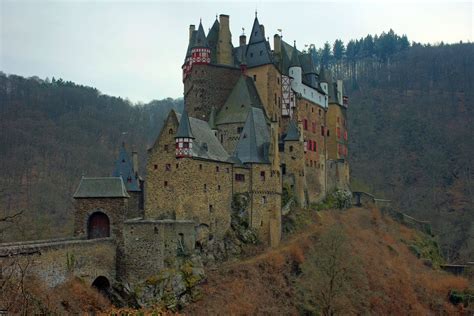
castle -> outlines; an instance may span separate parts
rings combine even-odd
[[[180,253],[198,251],[210,240],[222,240],[231,227],[232,203],[236,196],[244,196],[247,200],[245,214],[248,224],[257,234],[260,241],[267,246],[277,246],[281,240],[282,194],[293,197],[291,201],[303,206],[321,201],[331,190],[348,188],[349,181],[347,117],[347,99],[343,94],[342,80],[334,81],[329,71],[317,66],[314,46],[305,51],[299,51],[294,42],[291,46],[277,33],[273,38],[273,50],[256,15],[249,39],[243,33],[239,38],[239,46],[233,47],[228,15],[219,15],[206,36],[202,23],[196,28],[193,24],[189,28],[189,42],[182,68],[185,109],[181,115],[171,110],[159,135],[148,152],[145,182],[139,175],[137,152],[130,156],[122,146],[112,177],[83,177],[74,195],[75,211],[74,240],[9,245],[9,251],[15,247],[17,255],[28,249],[56,250],[54,257],[68,256],[75,251],[78,259],[93,246],[101,245],[109,257],[100,259],[89,258],[76,266],[77,274],[96,282],[99,277],[133,283],[144,279],[166,266],[166,258],[176,256]],[[37,265],[42,277],[52,285],[59,283],[64,264],[51,265],[39,257]]]

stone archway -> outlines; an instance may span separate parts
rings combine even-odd
[[[105,213],[101,212],[95,212],[89,216],[87,227],[87,239],[105,238],[110,236],[110,222],[108,217]]]
[[[110,285],[111,287],[109,280],[104,276],[99,276],[93,281],[92,286],[94,288],[102,294],[107,296],[110,292]]]

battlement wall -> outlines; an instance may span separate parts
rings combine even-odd
[[[116,266],[115,262],[116,252],[115,242],[112,238],[94,239],[89,240],[77,238],[72,238],[68,239],[63,239],[43,240],[0,244],[0,267],[1,271],[0,276],[9,274],[10,272],[19,273],[19,267],[26,269],[26,275],[36,276],[48,286],[53,287],[63,282],[68,278],[74,276],[83,279],[86,283],[91,284],[99,276],[104,276],[110,280],[114,280],[116,276]]]

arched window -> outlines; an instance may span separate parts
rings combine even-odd
[[[170,135],[173,134],[173,129],[169,129],[169,133]]]
[[[110,223],[109,219],[107,215],[101,212],[95,212],[89,217],[87,229],[87,233],[88,239],[104,238],[110,236]]]

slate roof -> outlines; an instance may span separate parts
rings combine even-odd
[[[119,154],[118,160],[116,160],[114,170],[112,174],[113,177],[122,177],[128,191],[141,191],[139,185],[138,180],[135,175],[135,171],[133,169],[133,165],[127,152],[125,148],[125,144],[123,144],[120,149]]]
[[[189,117],[187,112],[185,108],[183,113],[179,122],[179,126],[175,137],[180,138],[194,138],[190,124]]]
[[[263,110],[260,108],[251,107],[243,129],[236,147],[235,154],[240,160],[243,163],[269,163],[269,157],[270,133]]]
[[[254,83],[253,79],[244,75],[241,75],[225,103],[219,112],[216,119],[216,124],[218,125],[232,123],[243,123],[246,121],[248,113],[251,107],[263,108],[262,103]]]
[[[193,157],[210,160],[225,162],[227,162],[229,158],[229,155],[218,140],[209,126],[208,122],[191,117],[189,117],[188,122],[194,138],[193,143],[192,152],[193,150]],[[181,121],[186,112],[184,112],[183,115],[176,113],[177,117]]]
[[[200,22],[195,39],[195,40],[192,47],[209,47],[207,39],[201,22]]]
[[[126,187],[121,177],[82,177],[82,178],[76,191],[73,196],[75,198],[128,198],[129,196],[127,192]]]
[[[209,46],[211,50],[211,63],[215,64],[216,62],[217,64],[217,48],[219,37],[219,32],[220,26],[219,22],[216,17],[216,19],[207,36],[207,41]]]
[[[290,60],[290,67],[301,67],[301,64],[299,58],[299,53],[297,49],[296,48],[296,43],[293,47]]]
[[[260,28],[260,24],[256,16],[253,24],[252,31],[246,51],[246,59],[248,67],[252,67],[267,64],[273,63],[273,55],[272,57],[270,46],[268,42],[265,38]]]
[[[300,137],[300,134],[297,126],[294,120],[290,120],[287,131],[285,138],[284,136],[284,141],[299,141]]]

